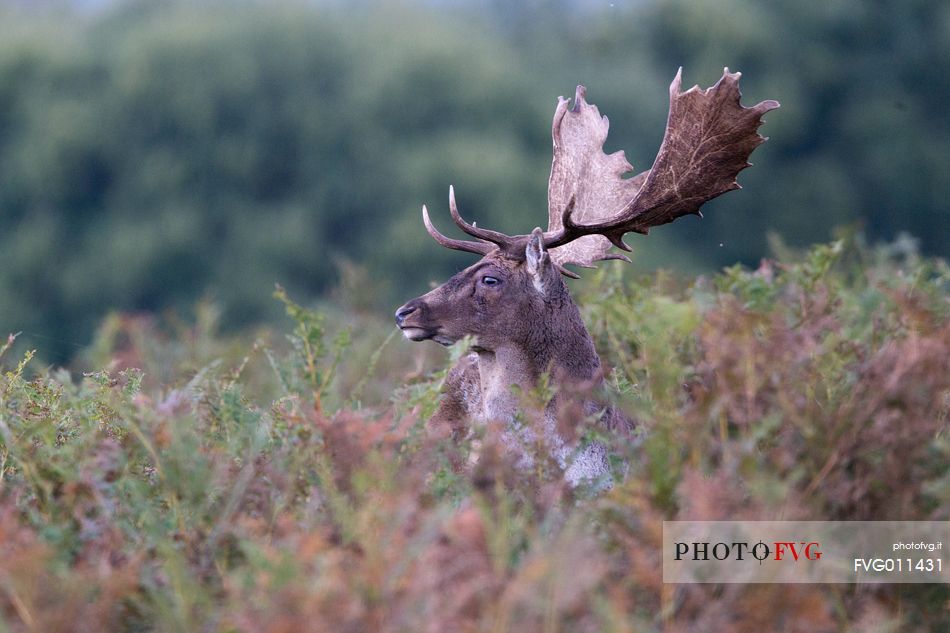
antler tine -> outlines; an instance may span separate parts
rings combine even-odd
[[[628,252],[632,250],[623,240],[623,233],[600,233],[592,231],[592,227],[580,225],[574,222],[573,217],[576,201],[576,195],[572,195],[562,214],[561,219],[562,228],[550,235],[545,237],[545,248],[556,248],[571,242],[586,235],[602,235],[620,249]],[[619,255],[599,258],[602,259],[629,259],[624,256]],[[633,228],[628,230],[640,233],[645,233],[645,231]]]
[[[458,227],[468,234],[481,240],[493,243],[501,247],[505,247],[509,245],[513,242],[513,238],[505,234],[487,229],[480,228],[466,222],[461,216],[458,210],[455,198],[454,186],[450,185],[449,190],[449,204],[452,217]]]
[[[558,272],[563,275],[572,279],[580,279],[581,277],[576,273],[555,262],[554,261],[554,265]]]
[[[572,227],[576,226],[571,219],[571,215],[576,204],[576,194],[572,193],[564,209],[561,213],[561,227],[553,232],[545,233],[543,237],[545,248],[551,249],[560,246],[576,239],[579,235],[573,235]]]
[[[446,237],[436,229],[430,219],[427,208],[424,204],[422,210],[424,224],[427,231],[440,245],[451,249],[485,255],[495,248],[492,244],[482,241],[478,242],[463,240],[458,240]]]

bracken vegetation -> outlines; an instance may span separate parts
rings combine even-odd
[[[440,372],[425,374],[427,348],[387,339],[388,330],[365,315],[324,315],[305,309],[277,290],[293,324],[287,345],[262,332],[255,343],[216,335],[214,307],[202,306],[196,324],[178,325],[116,315],[103,325],[84,362],[100,369],[80,375],[31,365],[31,354],[15,358],[5,346],[0,384],[0,631],[765,631],[933,631],[950,629],[947,585],[663,585],[659,563],[663,519],[950,519],[950,314],[948,266],[896,246],[871,251],[846,238],[803,254],[784,254],[752,271],[736,267],[689,283],[661,274],[630,281],[617,265],[588,276],[579,299],[619,404],[640,422],[639,442],[613,441],[627,474],[608,493],[569,489],[540,458],[535,473],[516,472],[488,432],[459,446],[424,422],[437,403]]]

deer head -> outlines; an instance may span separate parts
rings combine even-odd
[[[449,345],[466,336],[474,336],[479,347],[492,349],[505,341],[524,342],[536,326],[523,317],[545,313],[545,305],[559,291],[566,293],[566,289],[544,246],[542,232],[538,228],[533,234],[502,248],[487,242],[462,242],[444,237],[432,225],[424,208],[424,220],[431,234],[444,246],[466,250],[481,249],[481,260],[457,274],[441,286],[401,307],[396,314],[396,320],[406,337],[415,341],[431,339],[444,345]],[[454,216],[464,223],[459,216],[454,195],[454,189],[450,188],[450,207]]]
[[[481,255],[482,259],[430,292],[405,304],[396,311],[396,322],[408,339],[416,341],[432,339],[446,346],[468,335],[475,337],[477,348],[489,350],[505,344],[521,345],[542,362],[553,357],[543,346],[565,345],[564,337],[587,337],[561,276],[579,277],[565,265],[592,267],[597,260],[628,258],[610,249],[630,250],[623,238],[626,233],[648,234],[649,229],[689,214],[701,215],[700,208],[706,201],[740,187],[735,180],[753,150],[765,140],[757,132],[764,114],[780,105],[769,99],[749,108],[740,105],[739,74],[727,71],[713,87],[702,91],[698,86],[681,92],[681,68],[670,86],[670,107],[666,131],[652,169],[628,178],[634,170],[621,151],[608,155],[603,152],[609,121],[585,100],[585,88],[578,85],[571,108],[567,99],[559,98],[552,125],[554,153],[548,188],[548,231],[537,228],[530,234],[511,236],[467,223],[459,214],[453,187],[449,193],[449,208],[456,226],[476,240],[458,240],[444,236],[432,224],[427,208],[423,206],[423,222],[430,235],[442,246]]]

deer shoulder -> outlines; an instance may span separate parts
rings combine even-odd
[[[461,440],[467,436],[471,427],[471,421],[479,416],[481,403],[480,380],[478,370],[478,356],[473,352],[459,359],[447,374],[443,384],[440,404],[430,421],[431,426],[448,428],[454,441]]]

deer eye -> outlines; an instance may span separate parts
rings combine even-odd
[[[489,286],[495,286],[501,283],[500,279],[490,276],[484,276],[481,280],[484,285]]]

